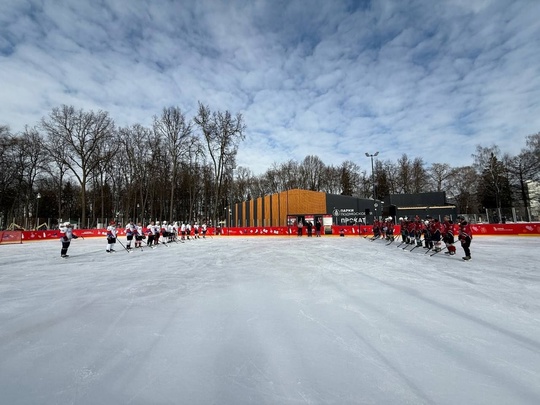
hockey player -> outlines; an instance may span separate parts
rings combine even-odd
[[[73,233],[73,225],[68,222],[66,222],[60,230],[60,231],[63,235],[61,237],[62,248],[61,251],[61,257],[64,258],[70,257],[67,254],[68,249],[70,245],[71,239],[76,239],[79,237],[74,234]]]
[[[375,219],[373,225],[373,237],[371,238],[372,240],[377,239],[380,237],[381,233],[381,224],[379,220],[377,219]]]
[[[197,222],[195,222],[193,226],[194,236],[195,239],[199,239],[199,226]]]
[[[180,228],[181,230],[181,239],[182,241],[185,240],[186,232],[186,225],[183,220]]]
[[[387,217],[386,220],[385,224],[386,232],[386,240],[391,241],[395,240],[394,239],[394,225],[393,218],[391,217]]]
[[[414,220],[412,219],[408,221],[408,244],[414,244],[415,242],[416,232],[416,224]]]
[[[176,234],[175,229],[173,224],[170,223],[167,225],[168,239],[169,237],[168,242],[176,242]]]
[[[449,216],[445,216],[444,221],[442,225],[443,229],[441,233],[442,233],[443,241],[447,248],[447,252],[444,253],[450,255],[455,255],[456,251],[456,247],[454,245],[455,240],[454,239],[454,223],[450,220]]]
[[[162,237],[162,242],[163,244],[167,244],[170,240],[169,239],[169,234],[167,225],[167,221],[162,221],[161,229],[160,229]]]
[[[113,248],[114,244],[116,243],[117,231],[115,223],[115,221],[111,219],[110,224],[107,228],[107,247],[106,252],[109,253],[116,252]]]
[[[159,244],[160,234],[160,230],[161,230],[159,221],[156,221],[155,224],[152,229],[154,237],[154,245],[158,245]]]
[[[142,240],[143,240],[145,236],[143,232],[142,224],[139,222],[135,228],[134,234],[135,238],[135,248],[140,248],[142,251]]]
[[[401,234],[401,242],[403,243],[407,243],[407,239],[409,236],[409,234],[407,230],[407,222],[404,217],[399,217],[399,230]]]
[[[203,223],[201,229],[202,227],[202,231],[203,239],[205,238],[207,231],[207,224],[205,223]]]
[[[459,224],[459,231],[458,238],[465,253],[465,256],[461,258],[464,260],[471,260],[471,256],[470,247],[472,239],[472,230],[470,225],[463,216],[458,216]]]
[[[147,240],[147,244],[150,248],[154,243],[154,221],[152,221],[147,225],[146,232],[148,238]]]
[[[433,242],[431,230],[431,225],[432,221],[431,217],[428,217],[428,219],[424,220],[424,226],[423,230],[424,240],[424,247],[427,249],[431,250],[433,247]]]
[[[136,228],[132,220],[126,226],[125,230],[127,242],[126,249],[129,250],[131,249],[131,243],[135,234]]]
[[[402,239],[402,243],[408,243],[409,236],[408,235],[408,224],[407,217],[404,218],[402,217],[399,218],[400,227],[400,231]]]
[[[422,245],[422,236],[424,232],[425,226],[423,222],[419,216],[415,216],[414,227],[414,231],[416,247],[421,247]]]
[[[430,229],[431,239],[433,246],[433,250],[437,252],[441,252],[441,225],[438,219],[434,218],[431,222],[430,225]]]
[[[188,240],[190,240],[191,230],[192,232],[192,227],[190,222],[189,221],[186,225],[186,236]]]

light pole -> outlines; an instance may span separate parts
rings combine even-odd
[[[373,154],[365,153],[366,156],[371,158],[372,174],[373,192],[373,198],[375,201],[377,197],[376,194],[376,189],[375,184],[374,169],[373,158],[377,156],[378,156],[379,152],[378,151]]]
[[[36,198],[37,199],[36,204],[36,225],[35,229],[37,230],[37,229],[39,225],[39,216],[38,218],[39,210],[39,200],[41,199],[41,195],[38,191]]]

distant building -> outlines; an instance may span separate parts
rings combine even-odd
[[[234,227],[293,226],[300,221],[306,223],[311,221],[314,225],[318,219],[326,227],[333,225],[339,225],[372,224],[374,218],[392,216],[396,220],[401,216],[413,217],[419,215],[422,219],[428,216],[441,218],[447,215],[454,219],[457,214],[455,205],[447,204],[444,192],[390,195],[383,201],[298,189],[292,189],[286,191],[238,203],[226,208],[226,225]]]
[[[447,215],[452,219],[455,219],[457,215],[457,209],[455,205],[447,203],[445,192],[427,192],[429,193],[407,194],[393,194],[384,199],[384,205],[385,207],[384,212],[396,218],[403,217],[413,218],[418,215],[421,218],[432,217],[441,220]]]
[[[338,195],[299,189],[292,189],[286,191],[235,204],[226,209],[226,223],[234,227],[286,226],[295,224],[299,221],[315,223],[318,219],[324,226],[335,225],[351,225],[372,221],[373,217],[381,215],[380,207],[381,202],[370,199],[364,199],[348,196]]]

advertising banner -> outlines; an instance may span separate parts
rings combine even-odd
[[[540,223],[526,223],[510,224],[472,224],[471,227],[473,234],[473,238],[476,236],[540,236]],[[238,227],[222,228],[220,234],[224,236],[279,236],[296,235],[296,228],[293,226],[285,227]],[[327,235],[338,235],[341,233],[347,235],[364,235],[372,233],[372,226],[364,225],[349,226],[332,224],[332,215],[323,215],[323,226]],[[44,240],[58,239],[62,236],[59,230],[47,230],[45,231],[22,231],[22,242]],[[106,237],[106,229],[78,229],[73,231],[77,236],[88,237]],[[3,231],[2,232],[4,242],[12,241],[15,236],[15,232]],[[125,237],[125,229],[118,229],[118,237]],[[214,228],[208,228],[207,235],[216,235]],[[400,233],[400,228],[398,224],[394,229],[395,236]],[[458,234],[459,226],[455,224],[455,235]],[[288,218],[296,220],[296,217],[291,216]],[[296,225],[296,221],[290,224]],[[16,235],[19,236],[19,230]]]

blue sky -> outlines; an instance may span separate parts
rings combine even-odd
[[[15,132],[34,125],[54,107],[65,104],[84,109],[107,110],[120,126],[140,123],[147,126],[164,107],[179,106],[190,118],[196,113],[198,100],[213,109],[243,114],[247,128],[245,141],[240,147],[237,163],[259,174],[277,163],[292,159],[300,161],[307,155],[318,155],[324,163],[338,165],[349,159],[370,172],[371,164],[364,152],[380,151],[379,159],[396,161],[403,153],[424,159],[425,163],[448,163],[454,166],[469,165],[476,145],[498,145],[503,152],[517,154],[525,145],[525,136],[540,132],[540,1],[536,0],[317,0],[147,1],[131,0],[73,1],[0,0],[0,123]]]

